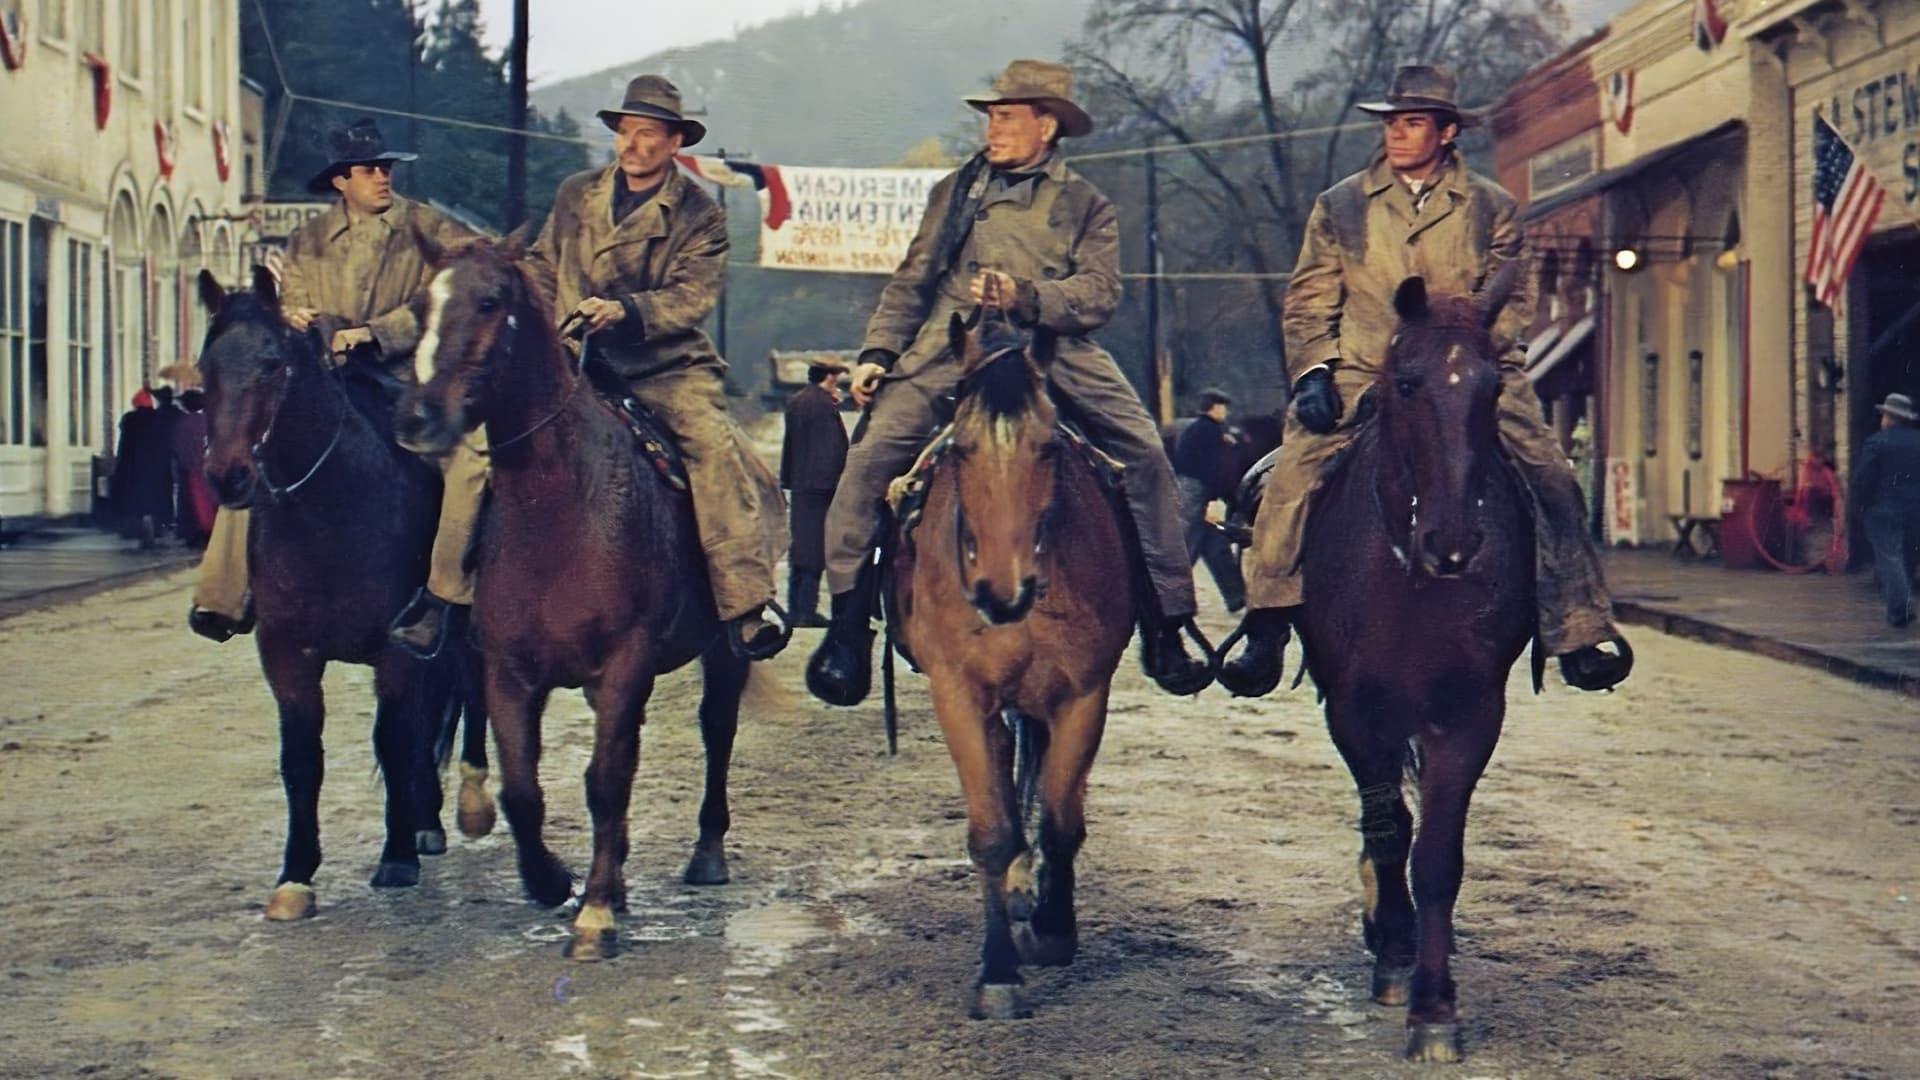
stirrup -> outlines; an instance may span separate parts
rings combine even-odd
[[[416,659],[427,661],[435,660],[444,649],[450,617],[450,603],[433,594],[422,585],[389,625],[388,640]],[[430,640],[414,632],[428,619],[435,620]]]
[[[748,616],[741,616],[728,621],[725,629],[728,645],[735,655],[750,662],[756,662],[770,659],[779,654],[790,642],[793,630],[792,622],[786,610],[775,601],[769,600],[759,611],[758,618],[763,624],[772,626],[776,631],[776,636],[766,644],[755,645],[742,639],[740,621]],[[769,621],[768,615],[775,617]]]

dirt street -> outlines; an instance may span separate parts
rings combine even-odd
[[[804,633],[749,699],[736,757],[731,886],[696,891],[677,882],[694,826],[700,755],[690,674],[665,678],[655,696],[636,788],[625,955],[591,967],[563,960],[564,920],[522,901],[504,829],[428,862],[419,889],[376,894],[365,885],[380,843],[380,793],[371,769],[368,677],[358,668],[332,671],[318,919],[292,926],[262,920],[284,833],[274,716],[249,642],[215,646],[187,633],[184,573],[0,624],[0,1075],[30,1077],[747,1076],[1401,1076],[1402,1013],[1369,1004],[1358,916],[1356,800],[1306,689],[1258,703],[1158,695],[1127,661],[1088,802],[1090,835],[1081,864],[1082,957],[1072,967],[1029,974],[1034,1020],[991,1025],[963,1019],[980,926],[956,783],[917,679],[908,676],[901,756],[884,757],[877,706],[836,713],[798,689],[815,632]],[[1638,631],[1639,670],[1622,694],[1529,696],[1517,671],[1506,736],[1476,799],[1459,920],[1459,985],[1469,1077],[1908,1077],[1920,1075],[1920,712],[1911,701],[1742,654]],[[555,846],[579,871],[588,851],[581,780],[591,728],[577,693],[550,708],[545,766]]]

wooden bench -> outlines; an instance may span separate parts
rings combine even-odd
[[[1718,516],[1711,516],[1688,514],[1668,514],[1668,518],[1676,534],[1672,552],[1675,556],[1688,557],[1714,558],[1720,554],[1719,529],[1722,519]],[[1697,530],[1705,536],[1706,551],[1698,551],[1692,538]]]

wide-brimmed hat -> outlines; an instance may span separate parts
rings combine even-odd
[[[597,115],[608,128],[617,131],[622,116],[634,116],[667,121],[680,127],[683,134],[682,146],[689,147],[700,142],[706,133],[705,125],[685,117],[680,92],[672,82],[658,75],[641,75],[631,80],[626,89],[624,101],[620,107],[600,110]]]
[[[1907,395],[1899,393],[1890,393],[1881,404],[1875,406],[1876,411],[1910,423],[1920,422],[1920,411],[1916,411],[1914,401]]]
[[[308,191],[317,194],[331,194],[331,179],[353,165],[386,162],[409,162],[417,159],[418,154],[388,150],[384,138],[372,118],[362,118],[345,128],[335,128],[328,136],[329,164],[308,182]]]
[[[1067,137],[1084,136],[1093,130],[1093,121],[1083,108],[1072,100],[1072,75],[1068,68],[1060,64],[1035,59],[1016,59],[994,81],[988,94],[964,98],[969,106],[983,113],[992,105],[1022,103],[1043,105],[1059,122],[1061,135]]]
[[[1449,113],[1456,117],[1463,128],[1473,126],[1479,122],[1478,115],[1460,105],[1457,99],[1457,81],[1451,72],[1434,65],[1402,65],[1396,71],[1385,100],[1359,103],[1356,108],[1378,115],[1413,112],[1432,112]]]

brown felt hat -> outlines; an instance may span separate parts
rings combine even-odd
[[[1022,103],[1042,105],[1060,123],[1060,135],[1067,137],[1084,136],[1093,130],[1093,121],[1083,108],[1072,100],[1072,73],[1064,65],[1035,59],[1016,59],[994,81],[988,94],[964,98],[969,106],[983,113],[992,105]]]
[[[683,115],[683,105],[680,92],[671,81],[659,75],[640,75],[628,83],[623,103],[619,107],[600,110],[597,115],[608,128],[617,131],[622,116],[635,116],[666,121],[678,125],[683,134],[683,147],[690,147],[700,142],[707,132],[704,125]]]
[[[1441,67],[1430,65],[1403,65],[1397,69],[1391,85],[1384,100],[1357,104],[1357,109],[1378,115],[1414,112],[1432,112],[1453,114],[1462,128],[1474,126],[1481,120],[1476,113],[1462,107],[1457,100],[1457,81],[1452,73]]]

